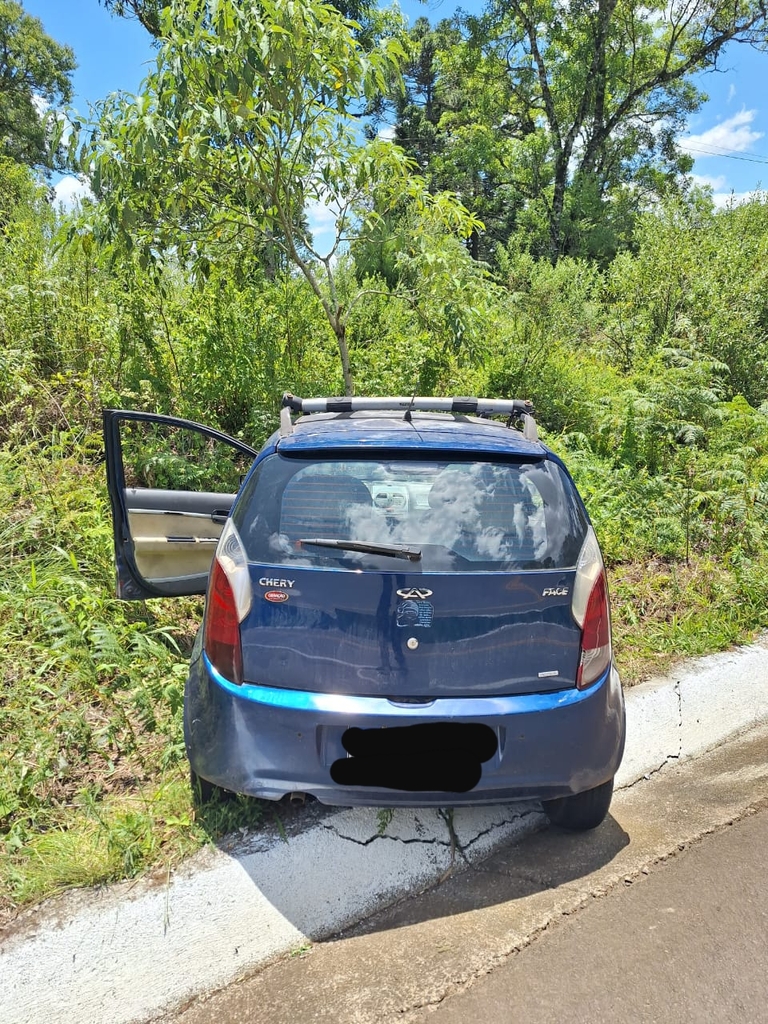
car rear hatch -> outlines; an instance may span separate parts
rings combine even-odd
[[[506,694],[552,690],[574,685],[579,658],[580,632],[571,614],[569,596],[574,572],[421,574],[341,571],[251,565],[254,604],[242,627],[244,679],[258,684],[315,691],[386,696],[394,699]]]
[[[381,696],[406,703],[444,696],[491,696],[550,691],[575,686],[581,658],[582,628],[574,616],[573,599],[579,556],[591,531],[572,483],[556,462],[546,458],[459,458],[443,454],[362,458],[350,453],[320,458],[270,455],[255,469],[233,515],[247,562],[252,598],[240,626],[244,682],[308,691]]]

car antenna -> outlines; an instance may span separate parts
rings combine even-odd
[[[408,423],[412,423],[412,411],[414,406],[415,400],[415,390],[411,398],[411,402],[409,406],[406,410],[404,416],[404,421]]]

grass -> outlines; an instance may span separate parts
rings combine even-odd
[[[264,814],[260,802],[242,798],[197,809],[191,800],[182,740],[181,711],[188,656],[200,618],[201,602],[195,599],[122,604],[113,597],[113,558],[110,519],[97,443],[92,437],[76,442],[55,437],[28,441],[0,451],[0,736],[0,915],[67,889],[133,877],[156,864],[172,865],[202,845],[238,829],[256,827]],[[752,637],[768,620],[768,556],[712,558],[696,553],[690,561],[652,560],[617,562],[610,570],[616,656],[625,682],[631,684],[668,667],[675,658],[719,650]],[[378,829],[385,831],[392,813],[381,811]]]
[[[736,563],[695,556],[689,564],[654,561],[624,563],[609,570],[612,601],[612,620],[615,655],[624,684],[630,685],[668,669],[677,659],[716,652],[753,639],[758,630],[768,625],[768,561],[742,559]]]
[[[92,447],[31,442],[10,452],[0,449],[0,590],[0,831],[0,911],[8,911],[70,887],[130,877],[158,862],[173,863],[203,843],[239,827],[255,825],[262,813],[259,802],[238,800],[197,811],[191,800],[182,740],[181,713],[188,657],[203,607],[199,599],[126,604],[113,598],[113,556],[109,513],[102,470],[87,456]]]
[[[130,877],[157,859],[172,832],[188,838],[185,844],[174,842],[175,857],[195,848],[197,843],[190,827],[189,803],[182,778],[177,778],[153,788],[148,796],[141,794],[98,802],[87,790],[71,804],[69,815],[61,817],[58,823],[36,834],[32,832],[14,852],[12,843],[0,860],[0,870],[9,890],[7,896],[17,905],[36,901],[51,893],[78,886],[86,886],[114,879]]]
[[[59,817],[58,822],[38,832],[30,831],[22,844],[6,837],[5,850],[0,856],[0,874],[5,892],[0,907],[1,914],[68,889],[134,877],[158,862],[170,867],[203,845],[239,829],[256,827],[262,819],[263,813],[260,801],[241,798],[196,809],[192,804],[186,770],[180,768],[134,792],[103,798],[84,790]]]

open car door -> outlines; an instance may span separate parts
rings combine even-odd
[[[242,480],[257,454],[255,449],[216,430],[185,420],[157,414],[107,409],[103,414],[108,489],[113,519],[118,598],[132,600],[153,597],[204,594],[215,547]]]

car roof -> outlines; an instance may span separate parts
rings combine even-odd
[[[270,440],[280,453],[288,455],[320,450],[371,449],[397,449],[411,451],[441,451],[498,455],[519,455],[536,458],[546,457],[550,452],[541,442],[526,440],[521,432],[497,421],[459,414],[413,412],[408,421],[401,412],[386,414],[379,412],[360,411],[351,413],[315,413],[299,417],[290,435],[282,436],[277,432]]]

